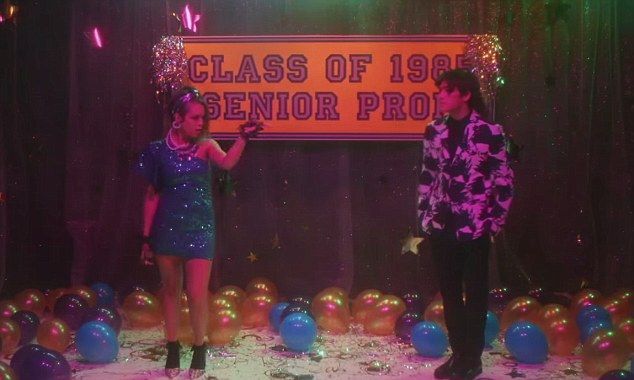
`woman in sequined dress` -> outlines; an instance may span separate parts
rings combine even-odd
[[[143,215],[143,244],[140,259],[147,265],[157,263],[163,286],[162,304],[165,320],[165,332],[167,343],[166,375],[171,378],[176,377],[180,371],[180,345],[177,339],[179,323],[181,294],[185,278],[194,338],[192,360],[189,373],[191,378],[204,376],[206,353],[205,339],[208,318],[207,297],[214,250],[216,232],[212,199],[212,164],[227,171],[237,164],[248,140],[261,129],[262,123],[252,121],[242,125],[240,135],[228,151],[223,151],[217,142],[207,136],[208,111],[204,100],[194,88],[186,87],[174,94],[168,108],[171,127],[164,139],[150,143],[141,155],[137,166],[139,171],[149,182],[145,197]]]

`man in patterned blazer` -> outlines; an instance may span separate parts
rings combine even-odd
[[[441,379],[473,379],[482,372],[481,356],[484,346],[484,333],[487,310],[488,288],[488,257],[491,237],[497,234],[503,226],[511,203],[513,192],[513,173],[508,165],[502,126],[486,121],[483,117],[486,111],[477,78],[470,72],[462,70],[451,70],[442,74],[436,83],[439,89],[439,107],[444,116],[428,125],[424,134],[422,164],[418,188],[418,220],[423,233],[430,240],[433,259],[439,275],[445,317],[452,353],[448,361],[435,370],[434,377]]]

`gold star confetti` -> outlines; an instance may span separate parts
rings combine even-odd
[[[402,244],[401,253],[402,255],[411,252],[415,255],[419,255],[419,251],[418,247],[419,243],[423,241],[424,239],[419,237],[415,237],[412,233],[411,230],[408,235],[405,239],[402,240],[403,246]]]
[[[258,258],[255,254],[255,253],[251,251],[247,257],[248,261],[249,259],[251,263],[252,263],[259,259]]]

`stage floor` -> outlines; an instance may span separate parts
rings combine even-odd
[[[397,379],[433,379],[433,371],[445,358],[431,359],[418,356],[413,348],[400,343],[393,337],[377,337],[364,334],[359,327],[354,326],[349,333],[340,336],[321,334],[311,354],[297,354],[284,351],[280,336],[265,329],[243,330],[232,345],[219,348],[212,348],[207,363],[207,374],[205,379],[289,379],[298,380],[321,379],[363,379],[374,378]],[[116,362],[98,365],[82,362],[76,350],[71,347],[65,354],[73,370],[73,379],[125,379],[132,380],[155,379],[166,379],[162,368],[165,358],[162,330],[155,328],[146,330],[123,330],[119,337],[121,348]],[[516,363],[497,340],[491,349],[486,350],[483,356],[484,372],[478,379],[506,379],[510,378],[541,379],[591,379],[582,373],[580,356],[560,357],[551,356],[544,365],[525,365]],[[187,369],[191,356],[191,351],[187,345],[181,360],[182,366]],[[178,379],[187,379],[187,372],[183,370]]]

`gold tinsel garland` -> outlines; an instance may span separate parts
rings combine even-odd
[[[471,35],[465,47],[465,57],[471,64],[473,73],[477,76],[480,82],[482,94],[489,102],[494,98],[498,87],[504,84],[504,80],[500,74],[500,65],[502,49],[499,39],[496,35],[490,34],[483,34],[481,35]]]
[[[165,36],[152,48],[153,58],[153,82],[156,86],[156,94],[158,99],[162,95],[167,96],[173,91],[179,89],[186,80],[187,74],[188,63],[184,48],[182,36]]]

